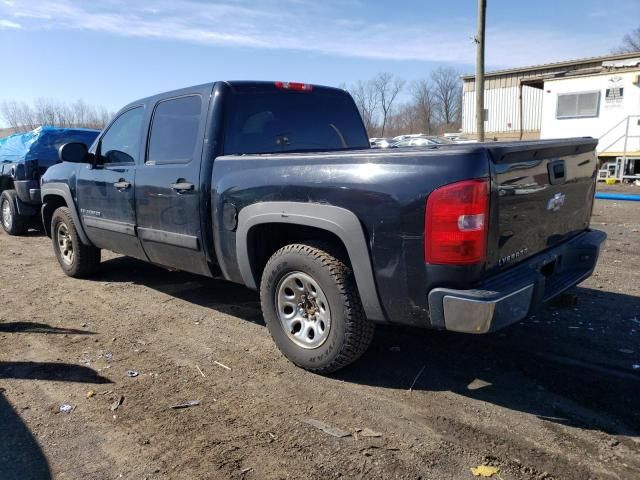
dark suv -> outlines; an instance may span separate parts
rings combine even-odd
[[[59,162],[58,150],[63,144],[71,142],[83,142],[88,148],[99,134],[99,130],[49,127],[44,126],[29,132],[16,134],[0,140],[0,205],[1,225],[7,234],[18,235],[25,233],[29,227],[40,225],[40,208],[41,204],[40,179],[43,173],[51,166]]]

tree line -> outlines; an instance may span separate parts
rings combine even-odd
[[[345,87],[351,94],[361,114],[364,123],[370,137],[389,137],[410,133],[439,134],[458,131],[461,124],[462,92],[462,83],[459,72],[451,67],[440,67],[432,71],[431,76],[407,83],[404,79],[387,72],[382,72],[367,81],[360,80],[351,85]]]
[[[46,98],[38,98],[31,105],[25,102],[7,101],[0,103],[0,115],[10,129],[17,133],[29,131],[39,126],[46,125],[60,127],[92,128],[101,129],[106,125],[113,114],[103,107],[91,105],[81,100],[70,103],[61,102]]]
[[[450,67],[439,67],[433,71],[429,77],[409,82],[388,72],[382,72],[367,81],[360,80],[349,86],[344,86],[351,94],[360,112],[370,137],[386,137],[409,133],[439,134],[449,131],[457,131],[460,127],[461,117],[462,85],[459,72]],[[42,125],[62,127],[104,128],[113,114],[103,107],[88,104],[82,100],[67,103],[45,98],[38,98],[31,104],[15,101],[5,101],[0,104],[0,115],[9,128],[16,132],[28,131]]]

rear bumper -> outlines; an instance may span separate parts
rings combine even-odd
[[[494,331],[522,320],[535,310],[566,290],[576,285],[591,275],[595,267],[601,247],[607,236],[602,231],[589,230],[545,252],[535,256],[508,270],[486,280],[477,290],[458,290],[443,288],[432,289],[428,297],[432,327],[454,331],[479,334]]]

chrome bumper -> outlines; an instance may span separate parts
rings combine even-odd
[[[587,231],[560,245],[527,260],[509,270],[489,279],[476,290],[459,290],[443,288],[433,289],[428,295],[432,327],[459,332],[480,334],[494,331],[524,319],[534,310],[590,276],[595,268],[601,246],[607,235],[599,231]]]
[[[533,295],[534,285],[532,284],[521,289],[504,296],[491,300],[482,300],[460,297],[453,295],[444,295],[443,300],[443,306],[446,330],[469,333],[486,333],[491,331],[493,323],[506,324],[516,322],[525,318],[529,311]]]

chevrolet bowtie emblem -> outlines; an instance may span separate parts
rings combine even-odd
[[[564,205],[565,201],[565,194],[559,193],[557,193],[548,201],[547,206],[547,210],[552,211],[557,211]]]

